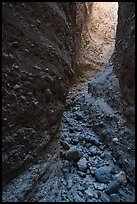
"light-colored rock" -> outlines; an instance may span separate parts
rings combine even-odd
[[[78,162],[77,164],[80,171],[85,172],[87,168],[87,162],[86,158],[81,158]]]

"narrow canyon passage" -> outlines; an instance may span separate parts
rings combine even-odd
[[[66,106],[63,116],[59,134],[61,148],[58,152],[57,145],[57,140],[51,142],[49,150],[45,151],[38,157],[36,162],[32,165],[18,177],[12,180],[6,187],[3,193],[3,201],[19,202],[17,201],[30,202],[134,202],[135,198],[135,191],[134,187],[129,180],[123,168],[119,166],[118,162],[114,156],[114,150],[117,154],[117,150],[113,149],[112,147],[119,144],[118,134],[122,136],[123,129],[132,137],[132,132],[126,126],[125,118],[121,114],[121,109],[123,105],[121,98],[120,90],[117,79],[112,70],[111,63],[106,66],[106,68],[94,78],[89,80],[81,77],[79,82],[73,84],[67,97]],[[111,91],[106,89],[103,93],[103,98],[102,95],[102,91],[98,82],[98,78],[99,78],[101,85],[112,88]],[[114,104],[111,104],[109,97],[114,97],[112,96],[117,93]],[[102,138],[102,132],[106,133],[109,129],[109,138]],[[93,85],[96,90],[95,92],[89,93]],[[117,133],[117,124],[119,124],[119,128]],[[108,145],[108,140],[110,144],[111,139],[112,145]],[[94,74],[91,71],[91,76]],[[108,96],[108,91],[110,95]]]
[[[113,53],[115,49],[116,33],[118,18],[118,2],[95,2],[77,3],[76,6],[68,3],[45,2],[44,4],[38,2],[35,4],[28,3],[18,4],[20,3],[3,4],[3,37],[3,55],[4,59],[3,82],[4,91],[3,116],[3,179],[2,202],[135,202],[135,182],[134,178],[135,162],[134,129],[128,125],[125,115],[125,110],[129,105],[122,95],[121,86],[118,76],[114,72],[115,66]],[[9,35],[13,33],[12,24],[15,20],[15,36]],[[18,46],[23,42],[22,49]],[[48,18],[49,22],[44,23]],[[11,20],[7,15],[11,15]],[[9,68],[12,63],[12,69]],[[19,34],[20,27],[22,28]]]

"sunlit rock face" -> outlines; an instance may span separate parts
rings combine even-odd
[[[77,7],[77,12],[76,21],[78,21],[82,18],[80,14],[83,13],[83,22],[81,19],[82,29],[81,27],[81,31],[80,46],[78,43],[77,54],[76,52],[77,56],[78,65],[83,69],[87,68],[101,70],[107,62],[108,60],[111,56],[114,50],[115,44],[115,37],[117,22],[118,3],[116,2],[87,2],[84,4],[78,4]]]
[[[55,135],[58,129],[64,106],[70,80],[73,76],[74,36],[75,10],[74,5],[69,2],[42,2],[24,3],[18,2],[2,3],[2,35],[3,39],[2,44],[2,51],[3,59],[2,63],[3,67],[2,72],[2,92],[3,96],[2,107],[2,123],[3,139],[2,137],[3,150],[2,154],[3,158],[3,181],[4,183],[17,174],[31,162],[35,159],[42,149],[47,147],[46,146]]]
[[[120,83],[122,93],[124,98],[127,102],[127,108],[125,112],[125,114],[127,118],[127,122],[134,128],[135,118],[135,70],[135,3],[133,2],[119,2],[118,23],[116,37],[116,46],[114,54],[112,60],[113,58],[114,70],[115,72],[118,76]]]

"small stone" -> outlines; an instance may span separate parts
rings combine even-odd
[[[69,179],[68,182],[67,189],[70,190],[71,188],[73,183],[71,179]]]
[[[88,189],[88,185],[87,182],[84,182],[81,184],[82,186],[85,190]]]
[[[77,119],[75,120],[79,120],[83,119],[83,115],[81,113],[77,112],[75,118]]]
[[[81,198],[77,193],[74,197],[74,202],[85,202],[85,199]]]
[[[106,189],[106,193],[111,194],[118,192],[118,191],[120,187],[120,183],[116,180],[113,181],[108,184],[108,185]]]
[[[77,164],[80,171],[85,172],[87,168],[87,162],[86,158],[81,158],[78,162]]]
[[[84,136],[83,135],[79,135],[78,138],[79,141],[83,141],[84,140]]]
[[[124,171],[121,171],[121,172],[115,175],[115,179],[118,180],[119,183],[123,185],[124,185],[128,182],[127,181],[126,175]]]
[[[110,180],[110,168],[108,166],[104,166],[99,168],[95,171],[95,176],[98,181],[102,183],[108,183]]]
[[[115,137],[111,140],[116,143],[119,141],[117,137]]]
[[[78,175],[81,177],[85,178],[86,177],[86,173],[79,171],[78,170]]]
[[[106,202],[110,202],[110,198],[109,197],[105,192],[101,192],[101,193],[100,197],[101,201]]]
[[[116,194],[111,194],[110,197],[110,202],[120,202],[120,197]]]
[[[26,97],[22,95],[21,97],[20,95],[20,100],[22,101],[26,101]]]
[[[102,183],[100,183],[94,182],[94,188],[97,190],[104,190],[106,186],[106,184]]]
[[[60,142],[63,147],[65,150],[69,150],[70,149],[70,145],[65,141],[61,140]]]
[[[82,197],[83,197],[83,193],[80,191],[78,191],[79,196]]]
[[[78,183],[77,188],[79,191],[84,191],[86,189],[84,187],[79,184]]]
[[[78,149],[74,146],[72,146],[67,152],[65,157],[66,157],[67,160],[78,160],[80,156],[80,153]]]
[[[96,192],[89,187],[85,192],[87,198],[93,198],[91,197],[98,198],[98,196]]]
[[[94,139],[94,144],[97,146],[101,145],[99,144],[101,143],[97,140],[99,139]]]
[[[91,156],[95,156],[97,154],[97,150],[96,147],[92,147],[89,149],[89,153]]]
[[[72,139],[74,140],[72,141],[74,145],[77,145],[79,141],[78,142],[78,138],[74,138],[76,139]]]
[[[16,48],[18,48],[19,44],[19,42],[12,42],[11,45]]]
[[[15,90],[19,89],[20,87],[17,83],[14,87]]]
[[[84,145],[88,148],[92,147],[91,146],[91,143],[87,143]]]
[[[86,136],[85,139],[86,142],[90,142],[90,136]]]

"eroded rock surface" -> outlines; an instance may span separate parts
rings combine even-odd
[[[66,95],[68,91],[69,82],[73,75],[73,66],[74,44],[73,42],[74,32],[73,28],[75,14],[74,6],[70,3],[42,2],[44,3],[34,2],[23,3],[19,2],[2,2],[2,35],[3,39],[2,46],[2,51],[3,59],[2,63],[3,67],[2,74],[2,119],[3,129],[2,127],[3,136],[2,140],[3,148],[3,182],[6,182],[24,168],[36,159],[38,154],[47,146],[56,134],[60,125],[60,121],[64,107]]]
[[[114,54],[112,58],[114,66],[114,70],[118,77],[120,82],[121,91],[124,98],[127,102],[127,107],[125,111],[125,115],[127,119],[127,121],[130,126],[130,127],[134,129],[135,125],[135,2],[127,2],[124,4],[120,2],[119,3],[118,22],[116,38],[116,46]]]
[[[104,70],[97,75],[98,67],[94,70],[88,69],[83,76],[79,77],[71,87],[68,94],[69,84],[77,68],[75,66],[75,52],[80,45],[80,36],[82,29],[79,24],[79,35],[75,34],[75,5],[68,2],[21,3],[17,2],[7,3],[3,3],[3,108],[3,189],[2,198],[3,202],[135,202],[134,175],[135,177],[135,160],[134,129],[128,126],[125,116],[125,110],[127,106],[127,100],[121,92],[122,83],[118,79],[113,70],[116,64],[110,60]],[[126,11],[129,17],[128,21],[132,21],[130,17],[133,13],[128,11],[127,6],[131,6],[129,10],[133,10],[132,3],[128,2],[122,6],[122,2],[120,2],[119,19],[120,23],[122,18],[126,18]],[[83,8],[85,13],[81,13],[82,25],[89,15],[89,9],[92,4],[83,2],[78,4],[78,9]],[[135,109],[131,107],[127,114],[131,114]],[[78,42],[78,47],[74,49],[76,41],[76,35]],[[87,67],[92,68],[92,58]],[[83,69],[82,64],[78,68]],[[62,112],[63,116],[61,121]]]

